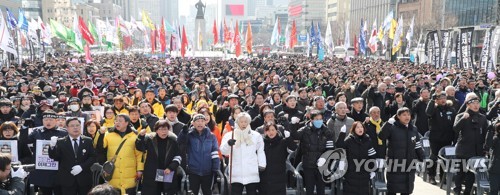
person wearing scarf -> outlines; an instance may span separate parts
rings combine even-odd
[[[376,152],[376,158],[385,158],[386,150],[386,143],[382,140],[378,138],[378,134],[379,134],[384,123],[380,117],[380,109],[375,106],[371,108],[370,107],[369,114],[370,117],[368,122],[365,121],[363,124],[364,125],[366,129],[366,133],[372,140],[372,145]]]
[[[251,118],[249,114],[245,112],[236,115],[236,122],[234,130],[224,135],[220,150],[223,155],[232,155],[231,158],[232,173],[230,173],[232,180],[231,187],[232,185],[232,194],[241,195],[245,187],[246,189],[246,194],[257,194],[257,190],[260,180],[259,171],[264,171],[266,167],[266,158],[264,150],[264,144],[262,136],[258,132],[254,131],[250,128],[250,124]],[[233,148],[233,152],[231,154],[231,148]]]

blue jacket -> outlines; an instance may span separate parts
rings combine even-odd
[[[216,138],[207,127],[204,128],[201,134],[200,134],[192,127],[189,132],[183,131],[180,133],[177,140],[183,150],[186,151],[187,157],[187,169],[188,173],[195,174],[201,176],[205,176],[210,175],[214,172],[219,171],[220,161],[218,153],[218,143]]]

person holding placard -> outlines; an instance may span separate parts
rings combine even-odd
[[[92,174],[90,168],[95,161],[95,154],[92,139],[89,137],[82,135],[81,128],[81,121],[77,118],[71,118],[66,121],[68,135],[59,139],[55,136],[51,137],[49,153],[49,157],[59,162],[59,169],[57,173],[57,182],[61,187],[62,194],[86,195],[90,190],[92,185]]]
[[[67,132],[63,129],[57,127],[57,123],[56,119],[58,118],[57,114],[52,110],[48,110],[44,111],[42,115],[43,119],[43,126],[34,128],[32,133],[28,135],[28,129],[23,129],[20,134],[21,140],[20,138],[21,144],[33,144],[33,151],[36,151],[36,159],[35,163],[39,163],[38,158],[42,159],[45,155],[43,154],[42,150],[38,148],[37,140],[46,142],[51,139],[51,137],[55,136],[60,138],[66,136]],[[60,190],[60,186],[56,183],[54,179],[47,179],[50,178],[55,178],[57,173],[57,166],[55,170],[45,169],[41,169],[39,165],[39,167],[30,173],[29,178],[31,184],[38,186],[41,192],[49,195],[53,193],[56,195],[62,194]]]
[[[158,195],[162,193],[167,194],[174,194],[180,189],[176,189],[178,181],[177,180],[165,181],[166,177],[171,174],[175,175],[178,167],[182,160],[178,143],[177,142],[177,136],[172,132],[172,128],[167,120],[159,120],[154,127],[154,133],[148,133],[146,129],[141,130],[136,141],[136,149],[143,152],[147,152],[143,180],[142,194]]]
[[[11,149],[11,154],[12,156],[16,156],[17,161],[21,162],[21,164],[30,164],[32,160],[32,153],[27,144],[20,144],[18,140],[19,139],[18,135],[19,131],[18,127],[13,123],[15,122],[4,122],[0,127],[0,140],[6,140],[13,141],[17,142],[17,153],[15,154],[14,155]]]

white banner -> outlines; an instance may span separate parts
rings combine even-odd
[[[0,153],[9,154],[12,156],[12,162],[19,162],[18,150],[17,143],[18,145],[17,140],[0,140]]]
[[[490,52],[491,66],[494,68],[489,67],[490,71],[492,69],[496,70],[497,56],[498,49],[500,44],[500,27],[497,26],[493,32],[492,35],[491,39],[491,43],[490,48],[491,48]]]
[[[17,50],[16,52],[14,41],[10,34],[9,29],[8,31],[7,25],[3,16],[3,14],[0,9],[0,49],[12,54],[15,56],[17,56]]]
[[[49,156],[50,140],[36,140],[36,151],[35,155],[36,159],[35,169],[40,170],[58,170],[58,161],[52,160]],[[51,178],[46,178],[49,179]]]

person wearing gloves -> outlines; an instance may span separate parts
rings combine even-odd
[[[68,112],[66,112],[66,116],[69,117],[83,117],[86,123],[90,118],[90,117],[87,113],[83,113],[81,110],[80,105],[80,99],[75,97],[72,97],[68,102]]]
[[[344,194],[348,195],[353,194],[370,194],[370,178],[376,176],[374,172],[367,172],[374,167],[374,163],[366,165],[369,161],[364,161],[370,159],[375,159],[376,152],[372,145],[371,138],[366,134],[366,130],[362,123],[356,120],[353,124],[347,135],[347,128],[345,125],[341,128],[339,137],[336,143],[336,148],[343,148],[346,150],[348,167],[346,174],[344,176],[343,187],[344,185]],[[357,165],[355,162],[365,162]],[[368,166],[368,169],[364,168]]]
[[[25,188],[25,184],[24,179],[28,174],[23,168],[19,168],[15,171],[11,166],[12,158],[10,154],[0,153],[0,194],[17,195],[24,195]]]
[[[388,195],[394,195],[398,192],[402,195],[412,194],[414,187],[415,174],[416,170],[411,168],[415,166],[415,160],[422,162],[424,158],[424,154],[420,140],[420,136],[415,126],[410,123],[411,119],[411,114],[409,109],[405,107],[398,109],[396,115],[392,117],[383,125],[382,129],[378,135],[381,140],[386,140],[388,144],[387,147],[387,161],[393,161],[386,163],[393,167],[387,167],[387,179],[387,183]],[[402,162],[405,162],[402,167],[401,164]]]
[[[266,163],[267,167],[264,171],[260,173],[260,179],[259,194],[266,195],[278,195],[286,194],[286,186],[287,182],[286,169],[286,161],[288,154],[288,149],[293,150],[297,149],[293,139],[287,135],[283,135],[279,130],[279,126],[272,122],[268,122],[264,127],[264,147],[265,155],[273,158],[266,158]]]
[[[220,161],[218,153],[218,143],[216,137],[211,133],[209,128],[205,126],[206,122],[206,117],[202,114],[197,114],[193,116],[192,123],[193,127],[189,129],[187,125],[184,125],[183,129],[179,135],[177,140],[182,150],[186,152],[186,154],[180,156],[187,156],[187,174],[189,175],[190,189],[193,194],[198,194],[201,186],[202,193],[207,195],[210,194],[214,176],[219,169],[220,165]]]
[[[20,144],[33,144],[33,151],[37,151],[36,140],[51,140],[55,136],[59,138],[63,137],[68,135],[67,130],[57,127],[57,121],[58,115],[52,110],[47,110],[42,113],[43,121],[43,126],[34,128],[32,132],[28,136],[28,128],[24,125],[20,133]],[[59,183],[54,179],[47,179],[50,178],[55,178],[58,171],[54,170],[39,170],[39,169],[31,172],[29,176],[29,181],[33,184],[39,187],[39,190],[44,194],[52,194],[59,195],[63,193],[61,193]]]
[[[456,135],[458,135],[456,146],[456,158],[462,160],[459,162],[467,162],[468,159],[475,156],[484,156],[486,153],[485,149],[483,145],[485,141],[485,136],[488,130],[488,122],[485,115],[484,115],[479,112],[480,106],[480,99],[473,93],[468,93],[465,98],[466,110],[456,116],[453,128]],[[465,185],[464,194],[470,194],[474,180],[474,174],[461,168],[467,165],[460,163],[457,174],[455,178],[455,187],[454,191],[456,195],[461,193],[463,183]]]
[[[92,186],[92,174],[90,168],[96,161],[92,138],[81,135],[81,127],[83,124],[76,118],[71,118],[66,121],[68,135],[62,138],[59,138],[55,136],[51,137],[49,153],[49,157],[59,162],[59,166],[56,179],[57,183],[61,186],[61,190],[62,194],[71,194],[86,195],[90,190]]]
[[[250,126],[251,118],[249,114],[244,112],[237,115],[235,121],[235,130],[225,134],[221,142],[221,153],[224,155],[231,155],[230,166],[232,166],[232,172],[229,173],[232,180],[230,184],[232,189],[231,194],[234,195],[241,195],[245,187],[246,189],[246,194],[251,195],[256,195],[260,180],[259,175],[259,171],[264,171],[266,168],[266,158],[264,150],[264,142],[262,136],[257,132],[252,130]],[[231,148],[233,148],[232,154],[231,152]]]
[[[175,194],[178,189],[176,189],[179,180],[174,179],[171,183],[167,182],[160,182],[156,181],[157,171],[162,170],[166,176],[176,171],[182,160],[177,142],[177,136],[172,132],[172,128],[167,120],[159,120],[154,127],[154,133],[147,133],[146,129],[141,130],[136,141],[136,149],[147,154],[144,168],[143,181],[142,194],[159,195],[163,193],[166,194]]]
[[[302,154],[302,160],[304,172],[304,178],[307,195],[313,195],[316,187],[316,193],[319,195],[325,195],[325,184],[319,171],[318,168],[317,162],[320,157],[325,151],[334,149],[334,137],[333,132],[328,129],[324,124],[321,112],[317,110],[312,110],[310,114],[311,118],[311,121],[305,124],[305,126],[297,130],[296,125],[291,125],[291,135],[294,139],[300,141],[300,148],[299,150]]]

